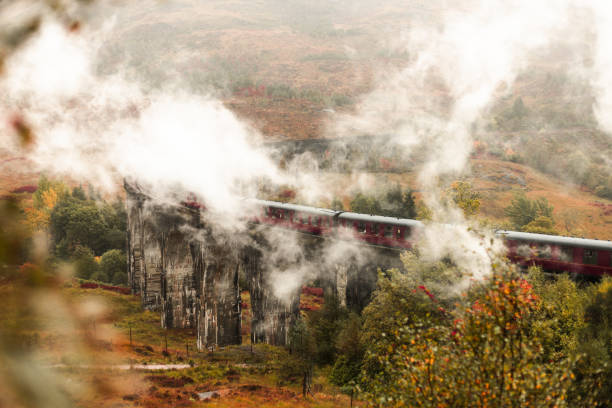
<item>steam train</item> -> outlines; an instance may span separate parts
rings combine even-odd
[[[424,226],[422,222],[415,220],[363,214],[269,201],[252,199],[247,201],[258,210],[252,217],[252,222],[282,227],[313,235],[325,237],[344,237],[356,239],[370,245],[399,249],[411,249],[418,233]],[[513,262],[522,266],[536,265],[548,272],[567,272],[580,276],[597,277],[605,275],[612,275],[612,242],[608,241],[499,230],[495,234],[504,240],[507,250],[507,257]]]

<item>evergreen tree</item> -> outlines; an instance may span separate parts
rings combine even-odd
[[[529,224],[541,217],[545,217],[549,220],[541,219],[538,221],[538,225],[533,225],[533,228],[541,228],[543,227],[551,229],[550,227],[554,226],[553,207],[549,204],[547,199],[543,197],[533,200],[531,200],[525,196],[522,192],[515,195],[509,206],[505,208],[504,212],[510,219],[516,229],[522,230]]]

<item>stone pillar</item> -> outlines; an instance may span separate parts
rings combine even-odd
[[[142,303],[145,308],[158,311],[161,305],[162,289],[162,285],[163,261],[162,257],[163,237],[159,232],[152,217],[148,217],[143,224],[143,251],[144,267],[140,282]]]
[[[349,263],[345,266],[347,267],[346,294],[346,306],[350,309],[360,313],[369,302],[372,294],[376,287],[378,266],[375,264],[368,264],[360,266],[356,263]]]
[[[251,331],[251,342],[256,343],[265,343],[275,345],[284,345],[288,343],[289,331],[299,313],[299,302],[300,288],[288,299],[279,299],[274,295],[270,278],[270,273],[260,251],[252,247],[246,247],[243,253],[244,268],[250,283],[250,294],[252,314]]]
[[[334,265],[335,273],[335,278],[336,294],[341,306],[346,308],[347,304],[347,292],[348,270],[348,265],[342,263]]]
[[[238,277],[239,259],[235,250],[216,244],[212,238],[210,242],[195,245],[194,252],[194,259],[196,290],[199,305],[196,309],[197,344],[200,349],[211,345],[222,346],[241,343],[240,324],[240,296],[238,284]]]
[[[195,327],[195,311],[196,295],[194,281],[194,265],[188,237],[181,230],[177,228],[170,231],[164,239],[163,256],[163,273],[161,306],[162,312],[162,326],[170,328],[184,328]]]
[[[127,248],[128,270],[128,283],[133,294],[141,294],[142,271],[144,270],[143,247],[143,208],[144,198],[126,187],[127,194],[126,198],[127,212]]]

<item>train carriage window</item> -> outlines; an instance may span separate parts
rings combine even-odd
[[[583,263],[593,265],[597,264],[597,251],[585,248],[583,251]]]
[[[384,228],[384,236],[387,237],[392,237],[393,235],[393,228],[395,228],[391,225],[385,225]]]
[[[522,244],[517,247],[516,252],[518,256],[525,257],[527,258],[532,256],[532,249],[529,245],[525,244]]]
[[[361,222],[359,222],[357,226],[357,231],[360,233],[364,233],[366,232],[366,228],[365,223]]]
[[[537,248],[537,257],[539,258],[548,259],[552,258],[552,250],[550,246],[548,245],[539,245]]]
[[[375,235],[378,234],[379,230],[379,225],[380,224],[372,223],[370,227],[371,233]]]
[[[321,222],[321,218],[318,216],[314,217],[313,218],[313,225],[319,226]]]
[[[610,263],[610,267],[612,267],[612,253],[611,251],[609,255]]]
[[[568,247],[560,247],[559,256],[559,260],[563,262],[572,262],[573,260],[573,249]]]

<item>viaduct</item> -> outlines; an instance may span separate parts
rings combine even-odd
[[[290,326],[299,313],[300,284],[281,298],[274,292],[274,279],[281,279],[273,272],[298,270],[305,261],[317,266],[317,277],[327,290],[335,292],[341,303],[350,308],[360,310],[366,305],[375,287],[378,267],[386,268],[399,266],[399,251],[382,248],[374,249],[364,262],[353,252],[332,261],[324,259],[329,243],[324,238],[288,230],[276,231],[299,244],[299,256],[281,257],[269,257],[274,249],[267,233],[271,226],[252,224],[239,234],[216,227],[207,220],[207,213],[194,205],[163,205],[153,199],[136,184],[125,183],[128,219],[128,276],[132,293],[140,295],[144,308],[160,312],[162,328],[195,328],[198,348],[241,344],[241,292],[240,281],[248,287],[252,307],[251,342],[286,345]],[[370,251],[362,246],[357,252]]]

